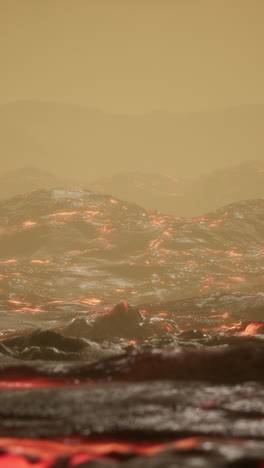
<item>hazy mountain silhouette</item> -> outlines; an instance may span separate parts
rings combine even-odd
[[[49,172],[32,167],[22,168],[14,171],[10,171],[0,178],[0,198],[8,198],[14,195],[24,194],[39,189],[46,189],[58,187],[71,188],[84,188],[110,195],[138,204],[147,209],[160,211],[164,213],[173,214],[177,216],[196,216],[218,208],[224,205],[243,200],[255,199],[264,196],[264,163],[258,162],[249,162],[239,165],[211,172],[195,179],[181,179],[160,173],[128,172],[118,173],[110,177],[102,177],[90,183],[72,179],[56,176]]]
[[[59,184],[59,180],[56,176],[51,173],[46,171],[40,170],[34,167],[27,167],[16,170],[10,171],[5,174],[0,179],[0,198],[7,198],[11,197],[15,195],[23,194],[28,192],[42,188],[46,188],[46,189],[58,186]]]
[[[20,166],[29,166],[36,165],[59,174],[82,177],[85,182],[101,176],[112,175],[120,171],[162,172],[193,177],[221,166],[240,163],[251,159],[264,161],[264,142],[263,135],[264,105],[251,105],[222,110],[192,113],[181,113],[155,112],[138,115],[114,115],[75,105],[25,101],[8,104],[0,107],[0,151],[3,158],[3,170],[14,169]]]
[[[117,174],[112,177],[101,178],[89,186],[94,190],[112,195],[141,205],[148,209],[152,209],[181,216],[194,216],[202,214],[220,207],[226,204],[232,203],[242,200],[252,199],[264,196],[264,163],[258,162],[249,162],[242,164],[217,170],[191,180],[177,179],[171,176],[154,173],[150,173],[130,172]]]
[[[218,208],[226,204],[233,203],[242,200],[248,200],[264,196],[264,162],[257,161],[253,162],[248,162],[238,165],[217,170],[200,177],[194,184],[190,193],[191,197],[188,204],[190,211],[196,214],[204,212]]]
[[[186,206],[186,197],[192,186],[191,181],[183,179],[178,179],[175,177],[159,173],[145,173],[139,172],[126,172],[118,173],[111,177],[103,177],[98,179],[89,185],[90,188],[101,193],[107,193],[125,200],[136,203],[148,209],[157,210],[167,213],[175,213],[183,215],[188,209]]]
[[[48,171],[43,170],[33,166],[29,167],[25,167],[6,172],[0,179],[0,199],[6,199],[17,195],[21,195],[39,189],[49,189],[61,186],[71,188],[79,188],[78,182],[73,177],[72,179],[64,177],[57,176]]]

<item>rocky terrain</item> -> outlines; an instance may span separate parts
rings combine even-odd
[[[145,302],[178,299],[215,291],[258,291],[263,279],[263,241],[264,225],[263,216],[264,198],[235,203],[197,218],[179,218],[145,210],[136,205],[93,192],[55,189],[36,191],[24,196],[15,197],[0,204],[1,242],[0,246],[1,264],[1,296],[9,300],[41,303],[47,300],[69,300],[82,299],[93,305],[101,303],[114,303],[122,299],[135,304]]]
[[[146,210],[135,204],[110,196],[86,190],[50,188],[3,200],[0,204],[0,305],[1,327],[0,356],[0,462],[2,467],[35,468],[75,467],[104,468],[111,466],[164,468],[170,466],[190,468],[200,466],[263,468],[264,455],[262,417],[263,413],[264,259],[264,198],[237,202],[195,218],[183,218]]]

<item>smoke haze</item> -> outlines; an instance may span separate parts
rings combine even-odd
[[[121,171],[134,170],[169,172],[177,176],[192,177],[223,166],[253,160],[264,160],[263,126],[264,78],[263,42],[264,38],[262,23],[264,4],[258,0],[221,0],[152,1],[90,0],[86,1],[48,0],[36,2],[32,0],[1,2],[0,13],[1,43],[0,47],[1,61],[0,117],[2,174],[7,170],[32,165],[67,176],[83,177],[87,180]]]

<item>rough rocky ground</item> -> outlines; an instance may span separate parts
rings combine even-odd
[[[93,192],[54,189],[38,191],[2,202],[0,206],[0,275],[1,297],[0,306],[1,328],[0,357],[0,464],[3,468],[108,467],[112,466],[161,468],[166,467],[264,467],[263,395],[264,367],[264,304],[263,271],[264,199],[235,203],[199,218],[183,219],[147,211],[135,205]]]

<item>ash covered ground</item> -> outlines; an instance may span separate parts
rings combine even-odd
[[[0,282],[1,294],[0,311],[1,321],[0,368],[1,466],[48,468],[55,466],[104,467],[114,466],[137,467],[208,467],[264,467],[263,385],[264,375],[264,198],[238,202],[196,218],[182,218],[145,210],[138,206],[112,197],[84,190],[65,190],[60,188],[33,192],[0,202]]]

